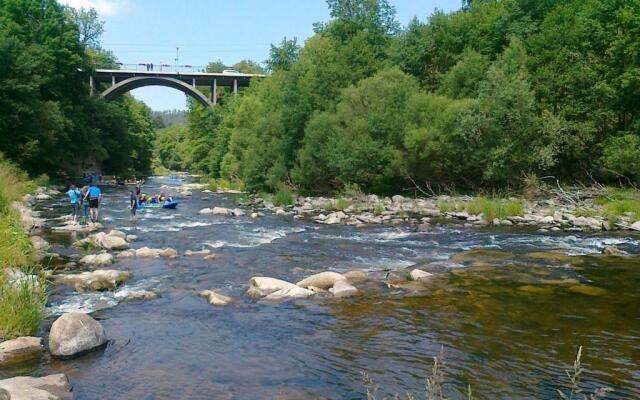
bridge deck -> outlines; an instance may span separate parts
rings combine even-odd
[[[122,70],[112,69],[96,69],[93,80],[97,83],[118,83],[126,79],[134,77],[153,77],[172,78],[180,80],[190,85],[205,86],[211,86],[216,82],[217,86],[226,86],[233,87],[235,79],[238,87],[244,87],[249,86],[251,79],[256,78],[265,77],[265,75],[257,74],[246,74],[240,73],[236,74],[226,73],[205,73],[195,72],[157,71]]]

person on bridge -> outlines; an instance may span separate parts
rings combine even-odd
[[[72,220],[74,224],[77,223],[77,219],[79,212],[80,205],[81,193],[74,184],[71,184],[69,190],[67,193],[68,197],[69,195],[72,212]]]
[[[100,202],[102,198],[102,193],[99,187],[95,183],[91,183],[89,188],[85,197],[85,202],[88,197],[89,204],[91,221],[95,223],[98,221],[99,215],[99,208]]]

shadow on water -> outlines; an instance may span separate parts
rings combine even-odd
[[[151,301],[121,302],[111,293],[76,293],[67,288],[57,288],[50,309],[55,312],[74,310],[92,311],[105,327],[111,343],[104,349],[72,360],[52,360],[47,355],[33,363],[0,372],[0,376],[65,372],[71,378],[77,399],[163,399],[364,398],[360,372],[367,371],[384,393],[422,392],[435,354],[444,346],[448,389],[454,398],[465,398],[466,385],[471,384],[478,399],[557,399],[555,389],[563,385],[578,345],[583,345],[587,387],[607,385],[617,389],[608,398],[640,398],[640,259],[595,256],[607,244],[614,244],[634,254],[640,253],[638,237],[526,233],[437,226],[426,232],[414,232],[410,227],[357,228],[321,226],[284,217],[258,218],[199,215],[198,209],[214,206],[235,206],[229,196],[197,192],[182,200],[177,211],[153,210],[141,214],[136,231],[127,218],[125,189],[107,188],[104,215],[108,226],[139,235],[134,247],[174,247],[179,251],[209,249],[218,255],[213,261],[199,256],[183,256],[173,260],[124,258],[112,267],[132,271],[135,278],[124,286],[154,290],[161,296]],[[250,276],[269,276],[295,281],[316,271],[366,269],[374,279],[357,284],[364,294],[357,298],[304,300],[274,305],[257,303],[243,295]],[[389,288],[379,281],[389,272],[414,265],[439,273],[428,285],[407,284]],[[213,289],[234,297],[234,304],[213,308],[196,295],[202,289]],[[160,191],[160,185],[171,182],[153,180],[146,191]],[[48,237],[66,245],[68,238]],[[52,319],[48,320],[42,331],[45,336]]]

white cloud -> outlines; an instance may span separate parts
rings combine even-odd
[[[77,9],[82,8],[88,9],[93,8],[102,16],[111,16],[116,14],[123,9],[124,5],[122,1],[116,0],[59,0],[60,4],[64,4]]]

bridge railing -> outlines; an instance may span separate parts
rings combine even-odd
[[[117,63],[103,64],[94,64],[95,69],[120,69],[125,70],[148,71],[182,72],[191,72],[195,73],[202,72],[207,72],[207,66],[197,66],[185,64],[184,65],[172,64],[139,63],[125,63],[115,62]]]

